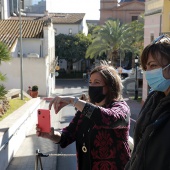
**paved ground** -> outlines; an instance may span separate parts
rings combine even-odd
[[[38,138],[35,134],[35,126],[34,126],[16,154],[10,164],[7,170],[36,170],[35,166],[36,160],[36,150],[38,149],[41,151],[40,152],[48,154],[50,153],[54,154],[56,153],[58,148],[56,144],[54,144],[50,141],[42,138]],[[141,104],[135,100],[131,99],[128,95],[124,95],[124,98],[130,107],[131,109],[131,113],[134,120],[137,116],[141,108]],[[54,170],[54,167],[56,167],[56,157],[52,156],[48,156],[50,157],[41,158],[43,167],[43,170]],[[60,85],[60,83],[57,85],[56,92],[57,93],[59,94],[62,89],[58,89],[64,86],[61,85],[66,83],[68,82],[62,81]],[[53,120],[52,125],[55,128],[57,128],[59,123],[56,118],[56,114],[55,116],[55,119],[51,119]],[[132,120],[132,126],[130,134],[131,134],[133,130],[134,123]],[[48,103],[47,101],[44,107],[44,108],[48,108]],[[73,85],[76,89],[75,84],[71,84],[71,88]],[[86,86],[86,84],[82,84],[82,86]],[[77,87],[79,86],[77,82],[76,85]],[[70,85],[67,87],[70,88]],[[51,111],[54,112],[54,110]],[[41,168],[37,169],[38,170]]]
[[[39,150],[40,152],[48,154],[51,153],[56,153],[57,149],[58,149],[57,145],[46,139],[40,138],[39,139],[36,135],[35,127],[34,125],[31,131],[30,131],[28,135],[25,139],[18,151],[11,162],[7,170],[34,170],[35,168],[36,154],[36,150],[40,149]],[[47,158],[41,158],[42,160],[43,169],[46,170],[53,170],[53,167],[56,167],[56,157],[49,157]],[[56,129],[59,122],[57,120],[59,119],[53,119],[52,117],[52,126]],[[48,103],[47,101],[44,107],[44,108],[48,108]],[[40,167],[39,169],[36,170],[40,170]],[[54,110],[51,111],[54,112]],[[53,115],[55,114],[50,114]]]

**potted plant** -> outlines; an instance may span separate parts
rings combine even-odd
[[[32,98],[34,98],[38,97],[38,87],[39,86],[36,85],[32,86],[31,94],[30,92]]]

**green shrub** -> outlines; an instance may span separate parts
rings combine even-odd
[[[32,86],[32,91],[38,91],[38,87],[39,86],[36,85]]]

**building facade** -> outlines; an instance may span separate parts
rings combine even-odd
[[[144,13],[145,9],[145,0],[100,0],[100,24],[104,24],[108,19],[120,20],[121,24],[124,24],[129,23],[133,21],[138,20],[139,16]],[[124,59],[122,56],[121,60],[123,60],[118,62],[120,63],[121,61],[123,68],[127,69],[131,69],[133,67],[134,63],[134,58],[132,53],[126,53]]]
[[[145,0],[121,0],[119,3],[118,0],[100,0],[100,24],[104,24],[105,21],[111,18],[114,19],[118,19],[123,23],[128,23],[134,20],[137,20],[139,15],[143,13],[144,13],[145,7]]]
[[[170,35],[170,1],[166,0],[146,0],[145,5],[145,14],[144,33],[144,46],[146,46],[150,43],[157,37],[161,34],[165,33]],[[149,88],[146,80],[144,76],[143,78],[143,88],[142,101],[144,102],[148,94]]]
[[[36,13],[31,13],[25,9],[31,5],[29,2],[30,1],[22,0],[21,6],[21,10],[22,32],[23,59],[24,71],[24,91],[27,91],[28,86],[39,85],[39,94],[42,96],[49,96],[53,91],[55,87],[55,81],[54,68],[51,72],[51,66],[53,65],[54,61],[57,56],[55,56],[55,36],[59,34],[76,34],[81,32],[87,35],[88,31],[85,15],[84,13],[50,13],[46,10],[47,4],[46,6],[46,1],[38,1],[38,4],[34,4],[30,7],[36,7],[44,9],[42,15],[39,11],[36,15]],[[2,63],[0,70],[7,75],[8,80],[4,84],[7,89],[16,88],[20,88],[20,57],[19,59],[20,54],[19,23],[19,17],[20,11],[19,4],[20,0],[0,0],[0,35],[1,41],[8,45],[11,51],[12,61],[8,63]],[[73,66],[75,70],[81,69],[81,60]],[[41,28],[37,34],[32,36],[28,36],[30,31],[38,31],[38,28]],[[62,67],[67,69],[67,62]],[[45,8],[41,8],[41,4],[45,4]],[[35,22],[40,24],[36,27]],[[41,35],[41,37],[36,37],[36,35]],[[4,42],[5,39],[10,41]],[[6,29],[3,28],[7,25]],[[13,35],[17,35],[14,38]],[[37,78],[41,76],[41,79]],[[34,3],[35,1],[30,2]]]
[[[11,53],[11,60],[8,62],[1,62],[0,71],[1,73],[6,75],[7,79],[3,84],[7,90],[14,89],[19,89],[21,86],[20,82],[21,76],[20,77],[21,69],[21,61],[20,57],[22,52],[23,70],[22,69],[23,77],[23,91],[27,91],[29,86],[37,85],[39,88],[39,96],[50,96],[50,94],[54,92],[55,86],[55,75],[54,77],[55,69],[55,36],[53,26],[51,22],[40,21],[31,21],[33,20],[22,21],[22,50],[21,47],[21,43],[19,25],[19,20],[0,20],[0,41],[7,45]]]

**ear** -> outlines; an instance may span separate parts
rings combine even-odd
[[[170,79],[170,66],[169,66],[163,70],[163,75],[165,79]]]

